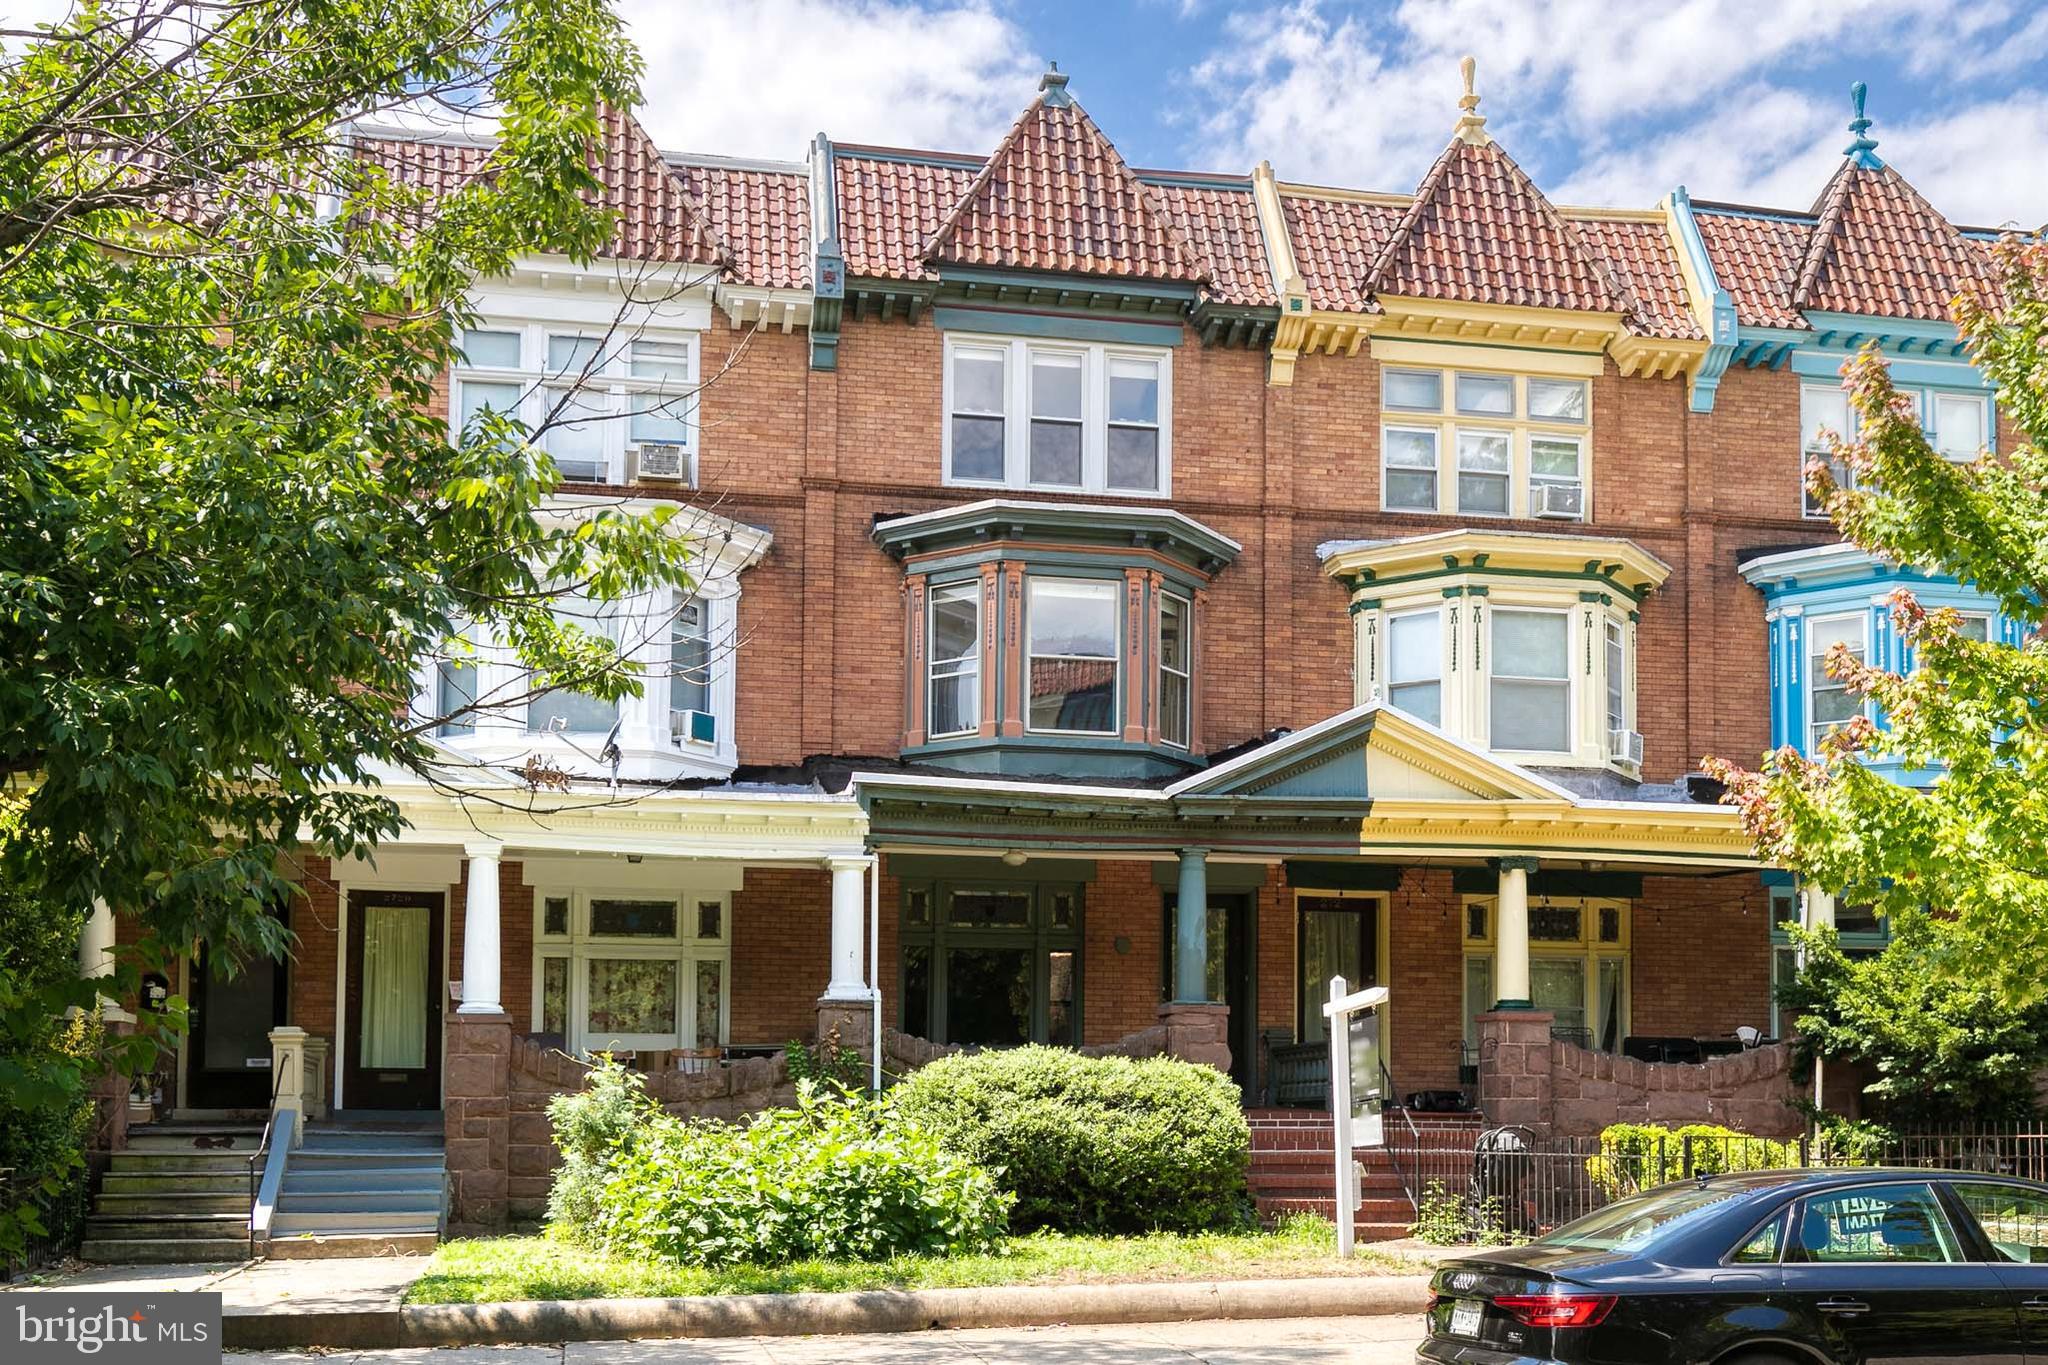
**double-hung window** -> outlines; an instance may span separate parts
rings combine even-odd
[[[1855,488],[1855,471],[1833,451],[1830,436],[1853,441],[1856,427],[1846,394],[1839,387],[1806,385],[1801,388],[1802,443],[1801,448],[1802,513],[1809,517],[1826,517],[1827,510],[1806,485],[1804,470],[1808,463],[1818,461],[1825,465],[1837,486],[1846,490]]]
[[[1116,730],[1119,673],[1118,586],[1110,581],[1053,578],[1034,575],[1028,580],[1026,639],[1028,724],[1035,733],[1110,734]]]
[[[1605,720],[1610,734],[1628,729],[1625,698],[1627,654],[1624,630],[1620,622],[1610,618],[1604,622]]]
[[[946,348],[944,467],[947,483],[1160,497],[1171,490],[1170,353],[1166,349],[954,335]]]
[[[976,732],[980,715],[981,654],[980,587],[978,581],[936,587],[931,594],[929,609],[929,735],[934,739]]]
[[[528,704],[528,730],[533,733],[561,732],[603,734],[619,719],[619,704],[567,686],[557,686],[532,697]],[[551,610],[559,623],[612,642],[622,656],[631,653],[636,642],[628,638],[632,618],[622,602],[595,600],[583,594],[563,594],[553,602]]]
[[[459,631],[444,647],[449,653],[436,663],[432,704],[436,715],[441,718],[435,732],[443,737],[470,734],[475,731],[478,690],[478,668],[475,653],[469,653]]]
[[[1159,606],[1159,736],[1164,743],[1185,748],[1189,745],[1191,688],[1191,608],[1187,599],[1173,594],[1161,594]]]
[[[695,484],[698,440],[696,406],[698,352],[694,334],[667,332],[629,335],[544,323],[492,323],[463,333],[451,407],[457,439],[486,408],[515,420],[551,458],[561,479],[574,483],[657,482]]]
[[[1499,609],[1491,614],[1490,747],[1499,750],[1554,753],[1571,750],[1572,693],[1569,670],[1569,617],[1564,611]]]
[[[711,695],[711,639],[709,627],[710,602],[695,597],[676,602],[670,624],[669,702],[670,738],[675,742],[711,743],[717,738]]]
[[[1434,726],[1442,727],[1442,645],[1443,621],[1441,609],[1433,608],[1391,616],[1387,624],[1388,639],[1387,662],[1388,698],[1390,704]]]
[[[1864,713],[1864,700],[1842,681],[1829,675],[1825,663],[1834,645],[1841,642],[1858,661],[1865,657],[1865,617],[1861,613],[1811,619],[1809,623],[1808,693],[1810,749],[1817,752],[1820,741]]]
[[[1584,379],[1523,376],[1493,372],[1389,367],[1382,370],[1382,503],[1387,510],[1455,513],[1462,516],[1584,519],[1587,509],[1590,390]]]

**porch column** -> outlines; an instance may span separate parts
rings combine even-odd
[[[864,913],[865,909],[864,882],[866,860],[854,858],[833,858],[827,862],[831,876],[830,975],[824,998],[828,1000],[868,1003],[870,996],[863,968]]]
[[[465,852],[469,861],[463,943],[463,996],[458,1014],[501,1014],[500,862],[502,845],[492,843],[465,846]]]
[[[90,981],[111,976],[115,970],[114,955],[116,940],[115,920],[111,909],[104,900],[96,897],[81,933],[78,950],[78,966],[81,979]],[[128,1021],[132,1017],[113,996],[102,996],[100,1002],[102,1018],[107,1022]]]
[[[1206,848],[1183,849],[1179,856],[1178,896],[1175,923],[1175,959],[1174,1000],[1183,1003],[1207,1003],[1207,905]]]
[[[1530,971],[1528,908],[1528,875],[1536,869],[1537,859],[1526,857],[1505,857],[1498,860],[1499,878],[1495,966],[1496,1010],[1532,1009]]]

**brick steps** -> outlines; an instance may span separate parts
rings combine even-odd
[[[1405,1119],[1396,1114],[1390,1117],[1386,1136],[1399,1144],[1398,1156],[1384,1148],[1359,1148],[1354,1157],[1361,1165],[1360,1206],[1351,1214],[1356,1235],[1363,1242],[1407,1237],[1416,1214],[1403,1179],[1434,1179],[1461,1190],[1469,1177],[1472,1147],[1485,1126],[1479,1115],[1415,1115],[1415,1131],[1410,1132]],[[1248,1179],[1260,1216],[1269,1221],[1290,1213],[1306,1213],[1332,1220],[1336,1219],[1334,1137],[1327,1115],[1297,1111],[1255,1111],[1248,1115],[1252,1145]]]

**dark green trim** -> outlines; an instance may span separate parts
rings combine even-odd
[[[1529,889],[1531,895],[1580,896],[1635,900],[1643,896],[1643,875],[1639,873],[1561,869],[1538,869],[1530,874]],[[1492,895],[1498,892],[1497,874],[1488,868],[1458,868],[1453,871],[1453,889],[1456,894]]]
[[[1284,864],[1289,887],[1302,890],[1338,890],[1391,892],[1398,889],[1403,871],[1398,865],[1307,860],[1289,860]]]
[[[955,882],[993,881],[1018,882],[1092,883],[1097,877],[1097,862],[1091,859],[1055,858],[1034,858],[1019,867],[1011,867],[999,858],[929,854],[888,854],[886,858],[885,873],[900,880],[945,880]]]
[[[1211,893],[1256,892],[1265,885],[1267,870],[1265,864],[1223,863],[1208,861],[1206,865],[1206,886]],[[1175,861],[1155,861],[1151,864],[1153,885],[1162,889],[1178,892],[1179,883],[1179,862]]]
[[[1518,1011],[1530,1011],[1534,1009],[1533,1002],[1527,999],[1503,999],[1495,1002],[1492,1007],[1493,1011],[1501,1012]]]
[[[1198,296],[1200,286],[1042,271],[944,265],[939,267],[940,286],[949,296],[972,295],[985,288],[993,288],[999,297],[1012,291],[1030,296],[1060,295],[1071,302],[1090,298],[1143,300],[1161,303],[1192,304]]]
[[[968,308],[944,304],[933,309],[934,324],[941,330],[1003,335],[1052,340],[1173,348],[1181,346],[1186,336],[1179,322],[1146,322],[1105,319],[1068,314]]]
[[[1204,347],[1239,348],[1259,350],[1268,348],[1275,332],[1280,311],[1274,307],[1264,307],[1221,305],[1206,301],[1197,305],[1190,320]]]
[[[901,750],[902,758],[968,774],[1023,776],[1057,776],[1080,783],[1092,778],[1179,778],[1201,767],[1201,762],[1184,748],[1125,741],[1115,735],[1070,735],[1028,734],[1021,736],[973,736],[931,742]]]
[[[1152,549],[1207,576],[1236,560],[1242,547],[1197,520],[1173,514],[1165,506],[1076,507],[1017,498],[1005,489],[957,489],[957,494],[968,501],[942,515],[930,515],[913,523],[908,517],[882,522],[871,531],[876,544],[898,557],[933,551],[986,549],[993,540],[1061,540],[1080,546],[1126,549]],[[1002,507],[967,509],[983,500],[1000,500]]]

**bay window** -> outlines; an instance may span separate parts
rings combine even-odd
[[[578,483],[663,482],[694,485],[697,450],[697,347],[693,333],[661,332],[625,336],[563,323],[493,323],[463,332],[452,384],[451,413],[457,439],[486,408],[515,419],[529,432],[542,432],[539,441],[564,481]]]
[[[1382,370],[1382,505],[1389,510],[1453,512],[1462,516],[1584,519],[1587,505],[1590,390],[1585,379],[1536,377],[1485,371],[1420,369],[1389,366]]]
[[[1442,727],[1442,612],[1434,608],[1390,616],[1388,623],[1388,695],[1389,703],[1434,726]]]
[[[935,738],[976,732],[980,718],[981,628],[980,615],[981,593],[978,581],[936,587],[931,595],[929,630],[929,734]]]
[[[1810,753],[1818,752],[1819,742],[1865,712],[1863,699],[1849,689],[1845,682],[1828,675],[1825,661],[1836,643],[1844,644],[1852,656],[1861,661],[1866,649],[1864,613],[1812,618],[1808,628],[1808,709]]]
[[[1118,587],[1112,582],[1032,576],[1028,582],[1026,636],[1027,704],[1030,729],[1041,733],[1106,734],[1115,732],[1119,676]]]
[[[566,732],[604,734],[619,719],[619,703],[566,687],[555,687],[531,698],[528,704],[527,730],[534,733]],[[630,653],[634,642],[626,637],[629,617],[624,606],[616,601],[598,601],[581,594],[564,594],[553,603],[552,612],[559,622],[611,641],[623,655]]]
[[[1492,613],[1489,721],[1490,748],[1534,752],[1563,752],[1572,748],[1568,630],[1570,618],[1562,611],[1498,609]]]
[[[1183,748],[1189,746],[1191,687],[1191,608],[1187,599],[1171,594],[1162,594],[1159,606],[1159,721],[1160,737],[1164,743]]]
[[[949,335],[946,346],[944,468],[947,483],[1157,496],[1170,492],[1170,352],[1160,348]]]
[[[1628,664],[1625,632],[1621,622],[1610,618],[1604,622],[1605,712],[1606,725],[1610,733],[1629,730],[1625,689]]]
[[[533,1017],[536,1032],[559,1037],[564,1048],[575,1053],[719,1048],[727,1041],[730,952],[727,893],[663,893],[544,889],[535,895],[535,955]]]
[[[708,623],[709,603],[695,598],[677,602],[670,621],[669,686],[670,737],[679,743],[686,741],[707,742],[717,737],[712,703],[711,642]]]

